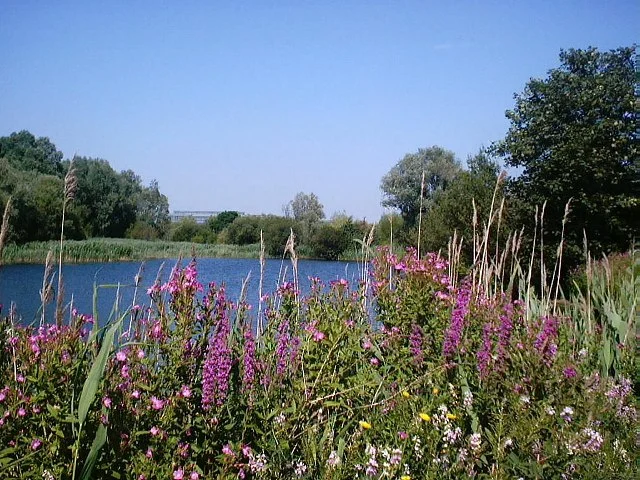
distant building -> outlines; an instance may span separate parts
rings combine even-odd
[[[211,217],[217,215],[222,212],[216,211],[173,211],[170,216],[172,222],[178,222],[185,218],[191,217],[199,224],[204,224]]]

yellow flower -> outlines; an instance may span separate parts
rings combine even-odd
[[[410,398],[411,395],[410,394],[408,391],[404,390],[405,391],[402,391],[401,395],[405,398]]]
[[[408,475],[402,475],[400,478],[400,480],[411,480],[411,477]]]
[[[431,418],[428,414],[424,413],[419,413],[419,416],[423,421],[428,422],[432,419]]]
[[[446,417],[451,420],[454,420],[458,417],[454,414],[448,413],[447,412]]]
[[[359,423],[360,427],[366,430],[370,429],[373,426],[369,423],[361,420]]]
[[[439,394],[439,389],[436,387],[435,386],[432,390],[433,395],[437,395],[436,396]]]

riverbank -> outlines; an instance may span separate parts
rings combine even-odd
[[[111,262],[122,261],[140,261],[145,260],[196,256],[198,258],[259,258],[260,248],[259,244],[245,245],[198,244],[187,242],[155,241],[124,239],[101,238],[78,241],[65,241],[63,249],[63,262],[69,263]],[[2,263],[6,265],[13,264],[41,264],[45,262],[48,252],[53,251],[55,258],[59,257],[60,245],[59,241],[49,241],[45,242],[32,242],[22,245],[7,245],[3,252]]]
[[[151,241],[145,240],[106,238],[96,238],[80,241],[70,240],[64,241],[63,256],[63,263],[84,263],[130,261],[140,261],[156,259],[183,258],[219,258],[258,259],[260,255],[260,244],[243,245],[221,244],[202,244],[187,242],[176,242],[160,240]],[[5,246],[2,256],[2,265],[23,264],[44,264],[48,253],[51,249],[56,260],[59,256],[60,242],[52,240],[43,242],[32,242],[21,245],[12,244]],[[344,255],[338,260],[343,261],[361,261],[361,253],[354,250],[351,255]],[[303,249],[297,253],[301,259],[316,259]]]

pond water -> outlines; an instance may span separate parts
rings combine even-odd
[[[117,299],[121,311],[132,305],[136,294],[136,303],[142,305],[149,305],[149,298],[146,291],[160,275],[162,281],[166,281],[176,263],[176,259],[139,262],[96,263],[63,265],[65,303],[71,303],[81,313],[92,314],[94,283],[97,287],[97,307],[100,320],[108,318]],[[44,270],[44,265],[8,265],[0,268],[0,302],[3,316],[13,304],[21,323],[27,324],[40,319],[40,295]],[[205,287],[210,281],[226,285],[227,296],[235,301],[239,298],[244,280],[249,276],[246,291],[246,298],[249,303],[257,304],[259,294],[260,262],[256,259],[220,259],[205,258],[196,260],[199,280]],[[300,287],[303,293],[309,289],[309,276],[318,277],[326,283],[343,277],[353,284],[359,282],[361,265],[356,263],[301,260],[298,265]],[[275,291],[279,279],[292,280],[291,262],[271,259],[266,261],[264,276],[263,294]],[[53,321],[54,302],[47,307],[46,320]],[[133,284],[142,265],[141,281],[136,292]],[[189,262],[183,260],[181,265],[185,266]]]

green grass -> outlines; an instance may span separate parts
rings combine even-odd
[[[217,258],[258,258],[260,249],[258,244],[244,246],[213,244],[196,244],[188,242],[153,241],[126,239],[99,238],[80,241],[68,241],[64,242],[63,261],[69,263],[132,261],[161,258],[171,258],[196,256],[200,258],[212,257]],[[33,242],[22,245],[9,244],[5,248],[3,254],[3,264],[13,264],[44,263],[49,250],[53,251],[55,258],[58,258],[59,242],[55,241]]]

